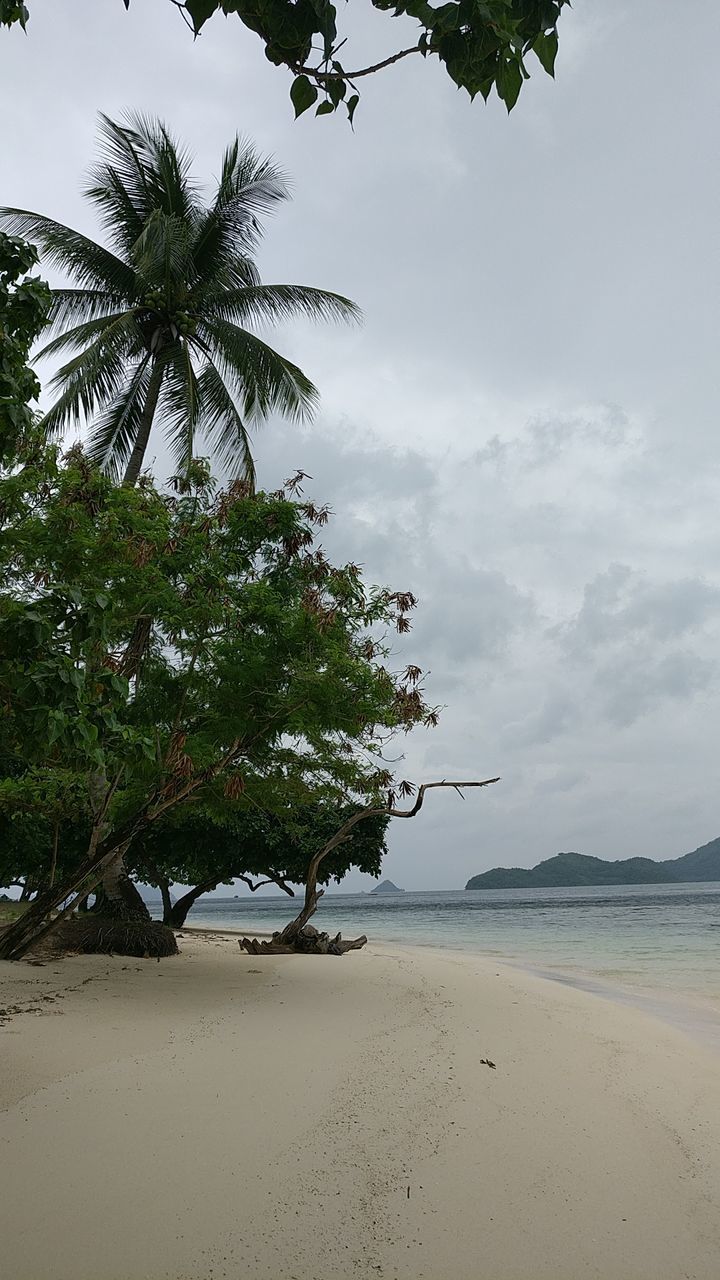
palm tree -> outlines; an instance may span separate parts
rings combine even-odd
[[[190,157],[158,120],[130,114],[122,125],[101,114],[101,158],[84,193],[98,209],[111,246],[107,247],[43,215],[10,207],[0,211],[7,227],[39,244],[46,261],[67,271],[76,287],[55,289],[48,322],[55,335],[39,355],[75,352],[49,383],[57,398],[44,419],[48,433],[57,434],[68,424],[91,419],[88,447],[91,456],[108,471],[132,486],[141,471],[153,423],[163,423],[177,470],[186,469],[193,455],[196,434],[201,431],[219,462],[232,471],[255,477],[248,430],[274,411],[296,420],[311,412],[317,400],[317,389],[301,370],[260,339],[249,326],[286,319],[299,313],[321,320],[358,319],[359,312],[352,302],[334,293],[303,286],[262,284],[252,256],[262,236],[261,216],[289,196],[283,172],[237,136],[225,152],[214,198],[207,205],[190,175]]]

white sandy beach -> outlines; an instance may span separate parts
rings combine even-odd
[[[1,1272],[4,1280],[271,1280],[446,1280],[715,1280],[720,1272],[720,1059],[672,1028],[634,1010],[460,953],[374,945],[342,959],[315,957],[247,957],[232,937],[184,937],[181,957],[159,963],[121,958],[77,957],[43,966],[2,964],[0,1179]]]

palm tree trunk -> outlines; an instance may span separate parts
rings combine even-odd
[[[162,380],[163,365],[158,353],[156,354],[152,364],[146,399],[142,414],[136,439],[123,479],[123,486],[134,487],[139,476],[143,463],[157,406]]]

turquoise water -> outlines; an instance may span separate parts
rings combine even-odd
[[[389,896],[326,894],[313,921],[320,928],[352,937],[365,932],[370,940],[467,949],[528,968],[547,976],[666,1013],[674,1009],[673,1022],[707,1023],[706,1031],[720,1043],[720,883],[704,884],[406,893]],[[267,932],[283,926],[296,913],[296,902],[282,895],[257,898],[206,898],[196,905],[187,920],[188,926]]]

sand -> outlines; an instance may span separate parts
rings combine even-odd
[[[5,1280],[366,1280],[582,1280],[716,1280],[720,1273],[720,1057],[640,1012],[467,954],[375,945],[345,957],[246,957],[231,936],[182,940],[182,956],[161,962],[83,956],[41,966],[0,964],[1,1007],[14,1007],[0,1031],[0,1272]]]

